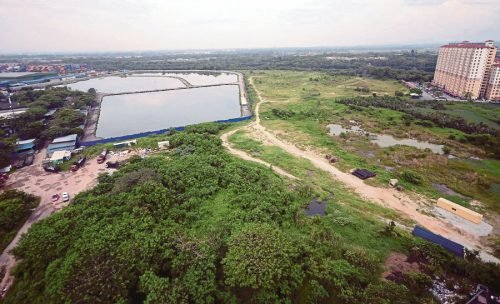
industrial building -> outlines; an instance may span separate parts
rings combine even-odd
[[[54,152],[59,151],[71,151],[75,150],[78,142],[78,138],[77,134],[71,134],[73,135],[68,135],[63,137],[55,138],[52,142],[52,143],[48,145],[47,152],[48,156],[51,156]]]
[[[16,142],[15,151],[16,154],[32,154],[34,153],[34,149],[36,145],[35,142],[37,140],[33,139],[29,139],[25,140],[19,141]]]
[[[473,43],[466,41],[459,43],[452,43],[442,46],[439,51],[438,58],[433,83],[444,90],[448,94],[459,97],[473,100],[483,98],[487,98],[487,93],[489,88],[497,84],[500,80],[490,80],[493,71],[497,49],[492,40],[488,40],[483,43]]]
[[[49,72],[5,72],[0,74],[0,87],[9,87],[31,83],[40,83],[45,81],[49,81],[52,78],[57,78],[59,77],[57,73]]]

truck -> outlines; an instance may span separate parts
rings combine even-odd
[[[75,161],[71,167],[71,171],[74,172],[76,171],[83,166],[86,160],[86,157],[84,156],[82,157],[81,157],[76,161]]]
[[[104,162],[106,159],[106,157],[109,151],[107,150],[109,149],[103,149],[103,150],[97,158],[97,163],[100,164],[104,163]]]

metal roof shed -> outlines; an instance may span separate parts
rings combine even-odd
[[[464,246],[458,243],[454,242],[439,235],[433,233],[417,225],[412,232],[413,235],[420,237],[426,240],[439,245],[446,249],[455,255],[464,258]]]
[[[55,143],[70,142],[74,141],[75,143],[77,140],[77,134],[72,134],[62,137],[56,138],[51,142],[55,144]]]
[[[33,149],[35,146],[35,139],[30,139],[26,140],[18,141],[16,144],[15,152],[17,153],[20,152]]]
[[[47,148],[47,154],[50,155],[56,151],[62,151],[67,150],[71,151],[75,149],[76,148],[75,144],[71,143],[59,143],[57,144],[49,144]]]

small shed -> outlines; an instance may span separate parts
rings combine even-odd
[[[436,206],[448,211],[467,220],[472,222],[476,224],[480,224],[482,220],[483,216],[483,215],[462,206],[455,203],[444,198],[439,198],[436,203]]]
[[[17,153],[32,152],[35,146],[35,139],[30,139],[26,140],[18,141],[16,143],[15,153]]]
[[[465,249],[463,245],[457,243],[450,240],[425,229],[417,225],[413,228],[412,235],[420,237],[428,241],[439,245],[446,249],[455,255],[463,258],[465,253]]]
[[[57,151],[53,152],[51,158],[50,157],[50,162],[55,165],[57,164],[61,164],[62,162],[67,161],[71,158],[71,152],[66,150],[64,151]]]

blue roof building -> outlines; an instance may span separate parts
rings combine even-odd
[[[55,138],[52,142],[52,143],[48,145],[47,152],[49,156],[56,151],[71,151],[75,149],[76,149],[78,138],[77,134],[72,134],[63,137]]]
[[[16,142],[15,153],[21,153],[32,152],[35,146],[35,139],[29,139],[27,140],[18,141]]]

